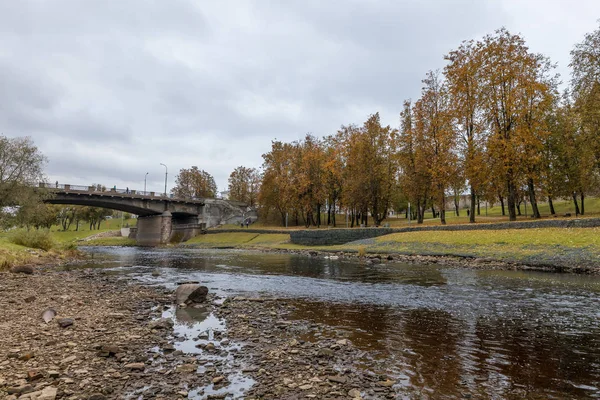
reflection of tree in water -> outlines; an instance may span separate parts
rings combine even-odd
[[[440,310],[414,309],[406,312],[403,328],[399,334],[403,336],[404,343],[411,352],[406,354],[405,361],[412,373],[410,381],[412,387],[422,389],[424,395],[428,393],[439,397],[454,396],[459,396],[461,392],[461,383],[462,373],[461,362],[458,351],[459,343],[462,339],[463,326],[448,313]]]
[[[348,337],[356,346],[367,349],[382,350],[381,346],[386,339],[390,332],[389,307],[362,305],[355,304],[351,305],[345,304],[337,304],[322,302],[299,302],[291,303],[297,308],[289,317],[295,319],[307,320],[311,322],[324,324],[334,327],[343,327],[346,331],[350,328]]]
[[[538,326],[530,321],[506,319],[496,319],[492,320],[478,319],[476,326],[476,333],[478,350],[477,354],[478,370],[487,378],[493,377],[497,380],[498,372],[509,380],[506,395],[528,396],[532,393],[549,395],[557,392],[561,395],[569,394],[575,397],[590,396],[591,392],[576,387],[573,385],[589,385],[600,380],[600,348],[597,335],[591,332],[572,334],[562,333],[554,328]]]
[[[206,319],[210,314],[206,307],[198,308],[187,307],[185,308],[177,307],[175,313],[175,318],[177,323],[184,325],[188,327],[192,327],[193,325]]]

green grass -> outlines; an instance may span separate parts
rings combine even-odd
[[[206,247],[210,248],[221,247],[273,247],[285,242],[289,241],[289,235],[285,234],[262,234],[243,232],[229,232],[225,233],[221,233],[200,235],[184,243],[200,247]]]
[[[87,241],[81,243],[81,245],[90,246],[123,246],[127,247],[136,246],[137,244],[135,239],[131,239],[127,237],[108,237],[104,238],[100,238],[94,239]]]
[[[600,228],[540,228],[538,229],[501,230],[412,232],[391,234],[354,244],[336,246],[337,250],[358,251],[362,245],[369,253],[392,253],[426,255],[444,255],[478,257],[507,261],[516,261],[530,263],[538,263],[559,264],[564,263],[586,265],[600,265]]]
[[[77,232],[74,225],[71,226],[70,230],[63,232],[59,226],[53,226],[50,231],[53,238],[59,243],[65,243],[74,242],[99,233],[114,230],[119,230],[121,226],[121,219],[111,219],[102,222],[100,230],[89,230],[89,224],[81,223]],[[136,219],[123,220],[123,227],[127,224],[130,226],[135,226],[137,221]]]
[[[572,247],[579,247],[594,246],[600,250],[600,228],[535,228],[530,229],[483,230],[467,231],[430,231],[398,233],[382,236],[375,239],[375,243],[396,243],[400,245],[415,243],[442,243],[450,245],[478,245],[483,246],[500,244],[514,246],[543,245],[547,246],[562,245]]]

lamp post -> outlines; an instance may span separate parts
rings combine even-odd
[[[146,172],[144,182],[144,196],[146,193],[146,185],[148,172]]]
[[[165,185],[164,192],[165,198],[167,195],[167,180],[168,170],[166,165],[162,163],[159,164],[165,167]]]

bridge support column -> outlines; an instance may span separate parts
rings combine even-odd
[[[147,216],[138,218],[136,239],[138,246],[155,246],[168,243],[171,237],[172,225],[172,215],[168,210],[159,215]]]

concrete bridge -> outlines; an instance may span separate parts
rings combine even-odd
[[[48,190],[53,195],[44,202],[51,204],[64,204],[108,208],[138,215],[137,227],[133,229],[130,237],[135,236],[138,245],[145,246],[154,246],[175,241],[179,242],[187,240],[199,234],[203,229],[223,224],[239,224],[247,218],[256,220],[256,212],[243,203],[218,199],[204,198],[182,199],[153,192],[143,192],[134,190],[63,184],[54,184],[40,183],[39,187]]]

